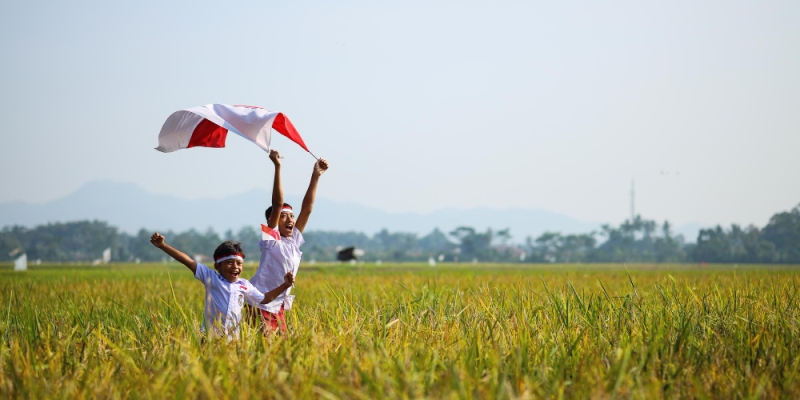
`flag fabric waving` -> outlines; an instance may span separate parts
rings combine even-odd
[[[302,138],[288,118],[281,112],[271,111],[255,106],[215,104],[210,104],[178,111],[170,115],[162,127],[159,137],[159,146],[155,149],[166,153],[186,148],[197,147],[205,147],[220,148],[224,147],[228,132],[232,132],[252,142],[266,151],[270,151],[271,129],[275,130],[294,142],[310,153]]]

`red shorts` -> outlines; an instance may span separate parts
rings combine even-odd
[[[257,318],[256,317],[260,315],[261,328],[264,333],[272,332],[280,330],[282,332],[286,332],[285,313],[283,305],[281,307],[278,313],[271,313],[259,308],[253,307],[248,305],[248,313],[252,322],[256,322]]]
[[[271,313],[261,309],[258,310],[261,312],[264,329],[268,328],[273,331],[279,330],[282,332],[286,331],[285,315],[284,306],[282,305],[278,313]]]

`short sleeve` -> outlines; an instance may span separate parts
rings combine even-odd
[[[258,304],[262,302],[264,298],[264,294],[258,290],[255,286],[251,284],[248,280],[244,280],[246,288],[245,297],[252,303]]]
[[[207,280],[211,275],[211,271],[208,267],[203,264],[198,262],[196,265],[195,276],[196,279],[204,283],[205,284]]]
[[[262,250],[269,250],[273,248],[279,244],[279,242],[274,240],[261,240],[259,243],[259,248]]]
[[[295,227],[292,234],[293,237],[298,248],[299,247],[305,242],[302,232]]]

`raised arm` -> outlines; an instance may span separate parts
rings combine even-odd
[[[269,158],[271,159],[275,167],[273,187],[272,198],[272,209],[271,213],[268,217],[268,225],[271,229],[277,227],[284,201],[283,193],[280,175],[281,164],[279,151],[274,150],[270,150]]]
[[[319,159],[315,164],[310,183],[306,193],[304,197],[300,213],[295,222],[295,227],[301,232],[303,232],[313,208],[318,182],[321,175],[327,170],[329,166],[327,161],[323,159]]]
[[[194,260],[184,253],[172,247],[165,242],[165,237],[156,231],[151,237],[150,242],[156,247],[160,249],[177,261],[183,264],[192,271],[193,275],[195,273],[197,264]]]
[[[278,296],[289,288],[294,284],[294,277],[290,271],[284,276],[284,281],[281,285],[274,289],[264,294],[264,298],[260,303],[265,304],[272,302]]]

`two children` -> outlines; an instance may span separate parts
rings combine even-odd
[[[261,257],[258,269],[250,281],[240,278],[245,256],[240,244],[229,241],[220,244],[214,253],[214,271],[167,244],[163,235],[156,232],[150,239],[152,244],[189,268],[197,279],[204,283],[206,293],[204,328],[211,326],[220,335],[236,334],[241,320],[241,311],[245,301],[251,318],[261,321],[261,329],[265,334],[277,330],[286,331],[285,311],[291,309],[294,296],[290,294],[299,265],[302,253],[299,248],[304,242],[302,234],[312,210],[319,178],[328,168],[328,162],[321,158],[315,163],[310,184],[304,197],[300,213],[296,220],[290,205],[284,202],[280,175],[281,165],[279,152],[272,150],[269,156],[275,167],[272,200],[272,205],[264,212],[268,225],[262,225],[262,239],[259,243]]]
[[[268,303],[272,301],[280,294],[292,286],[295,280],[291,273],[286,273],[283,278],[283,282],[266,293],[262,293],[247,280],[239,277],[242,271],[243,261],[245,256],[240,243],[229,241],[220,244],[214,252],[214,267],[216,271],[212,271],[204,264],[196,262],[187,255],[166,243],[164,236],[157,232],[152,235],[150,240],[152,244],[186,266],[205,286],[204,329],[209,327],[220,336],[230,336],[238,333],[244,299],[257,303]]]

